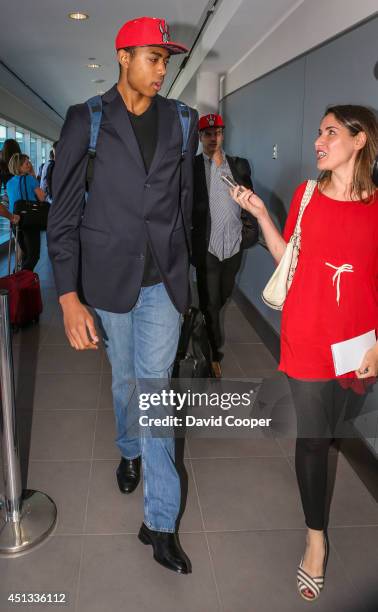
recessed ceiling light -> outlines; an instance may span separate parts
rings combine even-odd
[[[89,15],[84,13],[77,12],[73,12],[68,15],[70,19],[77,20],[87,20],[89,17]]]
[[[105,81],[105,79],[92,79],[92,82],[97,84],[104,83]]]
[[[97,69],[101,67],[101,65],[96,63],[91,63],[87,65],[87,68],[92,69]]]

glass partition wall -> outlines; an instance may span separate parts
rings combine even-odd
[[[52,141],[40,135],[26,129],[0,117],[0,151],[2,150],[5,140],[11,138],[15,139],[19,144],[22,152],[29,156],[34,168],[36,175],[40,166],[48,159],[52,145]],[[0,217],[0,245],[9,239],[9,221],[3,217]],[[4,188],[5,187],[1,186],[0,197],[0,202],[7,206],[7,200]]]

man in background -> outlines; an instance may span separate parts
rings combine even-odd
[[[41,189],[45,192],[46,196],[46,201],[51,204],[53,200],[52,189],[52,180],[53,172],[55,165],[55,160],[56,148],[59,141],[55,141],[52,146],[49,156],[49,160],[45,162],[42,168],[41,174],[40,185]]]
[[[205,317],[212,354],[212,366],[214,375],[219,378],[222,374],[220,363],[223,355],[220,350],[223,344],[220,323],[220,312],[233,291],[236,275],[241,265],[242,249],[252,246],[258,240],[258,225],[256,220],[237,205],[230,195],[229,188],[221,179],[222,174],[231,175],[237,184],[252,189],[251,170],[248,160],[240,157],[231,157],[224,152],[223,148],[225,124],[220,114],[208,114],[201,117],[199,123],[199,136],[204,152],[195,158],[194,173],[194,198],[192,228],[193,263],[196,269],[200,308]]]

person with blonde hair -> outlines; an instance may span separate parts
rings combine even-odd
[[[7,216],[12,223],[17,224],[19,221],[19,216],[14,214],[14,207],[16,202],[20,200],[37,201],[44,201],[45,197],[44,191],[40,188],[34,172],[33,167],[28,156],[24,154],[14,153],[9,162],[9,172],[14,176],[7,182],[7,192],[9,203],[9,210],[2,216]],[[22,261],[22,269],[33,270],[39,260],[40,254],[40,232],[39,228],[31,227],[26,227],[19,230],[19,243],[23,254]]]
[[[337,377],[332,356],[331,345],[359,336],[373,330],[378,332],[378,191],[372,179],[372,169],[378,149],[378,123],[375,114],[366,107],[355,105],[341,105],[327,108],[321,121],[315,147],[319,176],[312,197],[303,214],[301,225],[301,245],[298,263],[282,312],[280,370],[287,374],[292,393],[298,422],[295,466],[307,528],[306,549],[297,571],[297,584],[300,595],[307,601],[317,600],[323,587],[328,548],[326,529],[326,500],[328,452],[334,430],[332,426],[342,414],[342,410],[357,398],[354,390],[365,378],[372,384],[378,374],[378,342],[367,350],[357,370]],[[257,218],[269,249],[276,262],[280,262],[295,226],[306,184],[302,183],[295,191],[283,235],[276,228],[263,201],[250,190],[233,190],[234,200]]]

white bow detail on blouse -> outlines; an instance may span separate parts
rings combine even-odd
[[[334,285],[336,280],[337,296],[337,302],[339,306],[340,298],[340,277],[343,272],[354,272],[353,265],[349,264],[342,264],[344,265],[338,267],[326,262],[325,265],[326,265],[336,270],[336,271],[332,278],[333,285]]]

